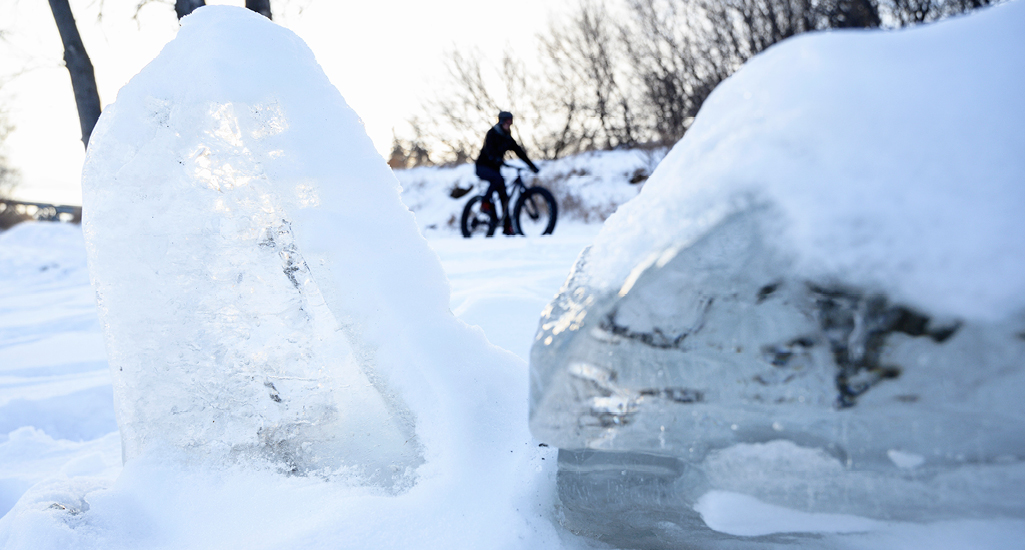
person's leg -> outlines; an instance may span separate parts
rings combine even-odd
[[[487,200],[494,204],[493,194],[497,193],[502,207],[502,225],[506,233],[511,232],[511,219],[508,206],[508,195],[506,191],[505,181],[498,170],[483,166],[477,166],[476,169],[477,174],[481,179],[489,182],[489,186],[485,194]]]
[[[502,219],[503,233],[508,235],[513,233],[511,220],[512,218],[509,209],[509,199],[506,188],[504,178],[498,186],[492,185],[495,187],[502,205]]]

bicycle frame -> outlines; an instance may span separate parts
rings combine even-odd
[[[503,177],[503,180],[506,187],[506,194],[508,198],[508,203],[507,207],[511,208],[521,194],[528,188],[522,177],[522,173],[528,168],[507,164],[501,166],[512,168],[517,171],[516,177],[510,182]],[[491,197],[486,194],[490,185],[486,180],[479,180],[478,184],[483,185],[483,189],[479,194],[490,201]]]

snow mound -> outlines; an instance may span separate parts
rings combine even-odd
[[[644,192],[611,217],[596,240],[588,272],[593,287],[619,287],[636,266],[650,263],[669,250],[688,246],[719,221],[754,204],[770,204],[779,210],[778,246],[799,255],[803,271],[810,276],[836,276],[889,294],[895,300],[940,314],[996,320],[1025,309],[1025,215],[1025,135],[1021,131],[1025,110],[1025,34],[1021,33],[1025,4],[1013,2],[971,16],[897,32],[830,32],[798,36],[755,57],[711,94],[694,124],[647,181]]]

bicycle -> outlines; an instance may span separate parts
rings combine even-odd
[[[557,217],[557,204],[553,195],[545,188],[538,186],[527,187],[522,178],[523,168],[516,166],[504,165],[517,169],[517,175],[512,184],[512,189],[509,193],[509,204],[514,204],[512,211],[513,230],[515,234],[530,236],[551,234],[555,228]],[[471,197],[464,207],[460,225],[463,237],[468,238],[477,233],[482,233],[491,238],[501,223],[496,206],[484,193]]]

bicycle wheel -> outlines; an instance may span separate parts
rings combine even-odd
[[[519,234],[530,236],[547,235],[552,233],[556,224],[557,216],[557,205],[553,196],[548,190],[541,187],[531,187],[522,193],[515,206],[513,214],[517,225],[516,229]]]
[[[475,234],[482,234],[488,237],[492,237],[498,224],[498,218],[493,204],[489,211],[485,211],[481,208],[484,203],[484,197],[480,195],[471,198],[465,206],[461,218],[461,222],[460,226],[463,237],[469,238]]]

